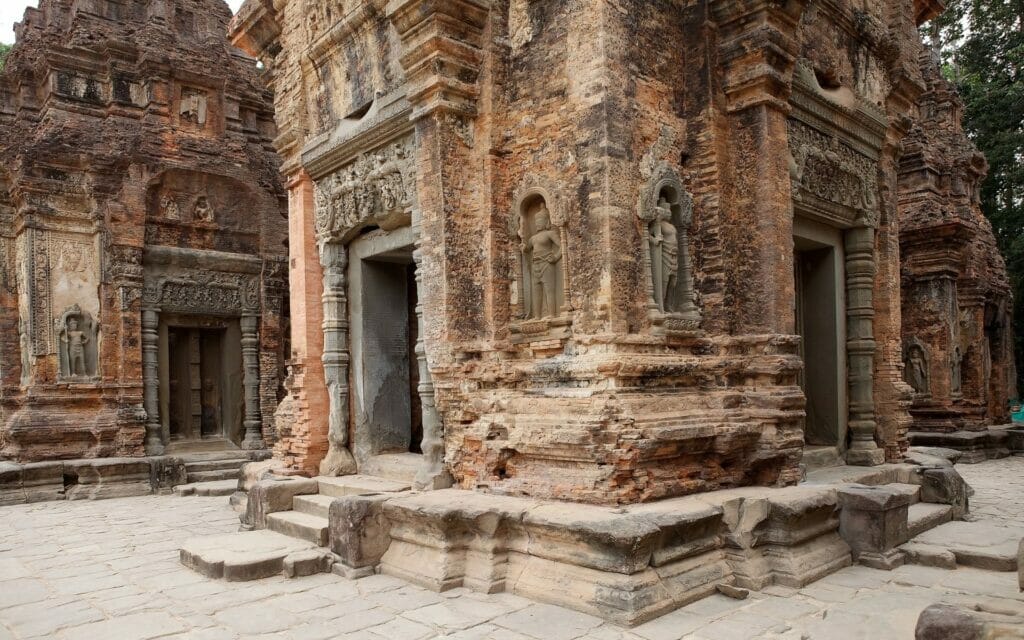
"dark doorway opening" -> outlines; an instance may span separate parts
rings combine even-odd
[[[168,327],[168,345],[170,386],[169,411],[171,440],[192,440],[208,438],[221,438],[225,436],[223,405],[223,351],[225,331],[218,329],[204,329]]]
[[[836,247],[808,240],[797,238],[795,242],[794,270],[796,301],[795,317],[797,334],[801,336],[801,356],[805,365],[800,377],[800,385],[806,397],[806,417],[804,423],[805,443],[809,446],[837,448],[844,446],[845,428],[843,417],[844,406],[845,362],[841,360],[843,334],[840,323],[846,320],[841,314],[841,276]]]

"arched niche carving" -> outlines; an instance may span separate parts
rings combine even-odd
[[[66,381],[92,380],[98,378],[98,326],[91,315],[76,304],[66,310],[57,321],[57,329],[59,337],[59,365],[60,379]]]
[[[904,366],[903,377],[905,382],[914,389],[916,394],[925,395],[930,394],[930,373],[929,369],[930,355],[927,346],[916,338],[912,338],[905,343],[903,358]]]
[[[701,319],[695,299],[689,239],[689,233],[693,220],[693,198],[687,191],[679,175],[665,162],[656,167],[650,180],[644,185],[639,199],[638,214],[642,224],[642,251],[646,277],[649,314],[654,326],[672,330],[697,329]]]
[[[513,314],[520,322],[516,328],[523,333],[532,334],[544,332],[552,328],[567,325],[570,312],[568,259],[566,226],[567,218],[563,200],[557,188],[548,180],[537,176],[528,176],[514,195],[511,220],[519,266],[516,280],[518,295],[513,298]]]

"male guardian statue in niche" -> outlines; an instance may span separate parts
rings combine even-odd
[[[663,195],[659,200],[656,210],[656,217],[652,225],[651,241],[652,267],[655,291],[657,292],[659,305],[662,312],[674,311],[669,301],[669,295],[674,289],[678,281],[679,257],[678,231],[672,220],[672,212],[670,204]]]
[[[61,339],[67,346],[69,372],[71,376],[78,377],[84,377],[88,375],[86,360],[86,346],[89,342],[90,338],[87,333],[79,329],[79,322],[77,318],[69,318],[67,322],[67,329]]]
[[[194,219],[201,222],[213,222],[214,214],[208,198],[205,196],[200,196],[197,200],[194,209]]]
[[[922,349],[918,345],[914,345],[909,348],[905,365],[905,371],[904,380],[918,393],[925,394],[929,392],[929,384],[927,367],[927,363]]]
[[[546,205],[542,205],[535,217],[536,231],[522,245],[529,261],[532,279],[531,318],[538,319],[554,316],[558,314],[559,297],[557,289],[558,285],[558,266],[563,255],[558,233],[552,229],[550,216]]]

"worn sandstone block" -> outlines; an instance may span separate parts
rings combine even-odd
[[[106,458],[94,460],[81,460],[64,462],[64,472],[66,497],[70,500],[89,499],[100,499],[146,495],[152,493],[151,476],[151,461],[147,458]]]
[[[258,481],[251,486],[246,505],[246,511],[243,523],[255,529],[263,529],[267,527],[266,519],[269,514],[292,510],[292,499],[297,495],[314,494],[318,492],[318,485],[316,481],[311,479],[298,477],[274,477]]]
[[[853,551],[854,560],[871,567],[891,570],[903,564],[903,555],[895,548],[908,540],[908,510],[913,498],[909,493],[883,486],[862,486],[852,485],[840,488],[837,492],[840,508],[840,534]]]
[[[391,545],[391,525],[384,513],[384,503],[397,496],[394,494],[366,496],[348,496],[334,499],[329,508],[329,534],[331,550],[340,557],[346,567],[357,569],[376,566]]]

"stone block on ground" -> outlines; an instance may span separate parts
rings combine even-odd
[[[293,498],[297,495],[314,494],[318,492],[318,485],[316,481],[308,478],[296,477],[274,477],[258,481],[250,487],[243,523],[255,529],[263,529],[267,527],[266,519],[269,514],[279,512],[291,510]]]
[[[994,571],[1017,571],[1020,539],[1024,536],[1024,531],[1021,527],[1001,526],[982,521],[974,522],[953,521],[942,525],[919,536],[913,541],[915,545],[932,547],[935,551],[946,550],[955,556],[958,565]]]
[[[915,640],[986,640],[1024,638],[1024,610],[1009,611],[1004,608],[987,606],[983,603],[978,603],[967,609],[947,604],[937,604],[927,607],[920,615],[915,631]]]
[[[969,497],[973,494],[973,490],[956,470],[951,467],[929,468],[925,467],[920,470],[921,494],[921,502],[947,504],[953,507],[953,519],[961,519],[969,512]]]
[[[293,555],[293,571],[297,560],[299,568],[307,565],[312,552],[322,552],[316,546],[308,542],[270,531],[262,530],[192,538],[188,540],[181,546],[179,554],[181,563],[207,577],[232,581],[248,581],[280,574],[284,571],[286,559]]]
[[[384,494],[371,496],[349,496],[334,499],[329,508],[329,528],[330,548],[347,568],[356,569],[376,566],[390,546],[391,540],[391,529],[390,522],[384,514],[384,503],[395,495]]]
[[[839,489],[837,493],[840,507],[840,534],[853,551],[854,560],[872,568],[890,570],[903,564],[903,555],[895,548],[908,540],[908,509],[913,499],[912,495],[900,490],[882,486],[850,485]]]
[[[73,500],[88,499],[90,500],[147,495],[153,492],[152,479],[152,461],[148,458],[101,458],[93,460],[77,460],[65,462],[63,471],[66,499]]]
[[[64,499],[63,462],[46,462],[22,464],[0,460],[0,506]]]

